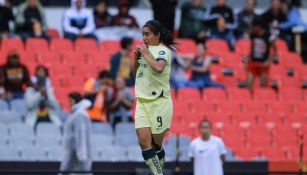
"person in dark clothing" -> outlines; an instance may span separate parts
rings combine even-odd
[[[0,6],[0,38],[4,37],[9,35],[10,31],[9,22],[14,20],[14,18],[12,8],[10,2],[7,0],[5,0],[5,2],[3,6]]]
[[[165,27],[167,29],[172,32],[174,31],[175,19],[175,14],[176,10],[177,0],[150,0],[153,9],[154,19],[160,21]]]
[[[262,87],[266,87],[267,85],[267,77],[272,60],[271,60],[273,55],[276,55],[276,51],[275,47],[274,42],[277,37],[277,35],[273,33],[273,34],[267,31],[264,23],[263,20],[266,20],[258,17],[253,20],[252,28],[250,36],[252,43],[251,52],[249,57],[247,60],[247,85],[249,89],[252,89],[252,85],[254,80],[255,75],[260,77],[260,83]],[[269,53],[271,48],[273,48],[274,53],[273,54]]]
[[[10,52],[7,59],[7,63],[2,66],[2,70],[4,78],[4,85],[6,93],[9,98],[23,98],[25,89],[25,87],[29,87],[33,85],[32,84],[27,67],[19,62],[19,56],[15,51],[11,51],[13,52]]]
[[[252,24],[253,19],[258,16],[257,15],[255,12],[256,2],[256,0],[247,0],[245,8],[238,14],[238,26],[236,30],[235,29],[235,34],[237,38],[247,38],[248,36],[249,31]]]
[[[121,50],[114,55],[113,56],[111,59],[110,66],[111,64],[110,74],[113,80],[118,76],[120,76],[124,78],[127,86],[132,86],[134,85],[133,68],[132,69],[133,65],[131,59],[129,55],[132,50],[133,43],[133,39],[128,37],[124,37],[121,41]]]
[[[204,19],[207,12],[206,8],[204,7],[203,6],[203,0],[193,0],[192,2],[188,2],[183,5],[181,9],[182,12],[181,17],[181,22],[179,30],[179,37],[184,38],[189,38],[193,39],[198,43],[204,43],[204,42],[206,38],[206,30],[207,30],[204,23]]]
[[[216,5],[210,9],[210,15],[220,16],[214,21],[212,28],[212,32],[211,37],[214,38],[222,39],[226,40],[231,50],[234,50],[235,40],[235,36],[234,38],[233,32],[237,27],[237,22],[236,17],[234,14],[233,10],[227,5],[226,0],[216,0]]]
[[[130,15],[129,16],[130,5],[128,1],[129,0],[122,0],[119,2],[118,9],[118,13],[113,19],[113,25],[115,26],[124,27],[133,28],[137,28],[140,26],[137,23],[136,18]]]
[[[94,18],[96,26],[96,29],[104,27],[107,27],[112,25],[112,17],[109,13],[107,9],[107,5],[105,0],[100,0],[95,4],[94,11]]]
[[[260,16],[264,19],[263,21],[265,24],[267,28],[272,29],[278,29],[280,24],[287,21],[287,17],[282,11],[281,4],[280,0],[271,0],[271,8],[270,8],[264,13]]]

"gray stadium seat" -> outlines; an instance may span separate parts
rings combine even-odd
[[[0,124],[0,137],[4,137],[7,136],[9,132],[8,133],[8,129],[6,125],[1,123]]]
[[[29,137],[21,136],[12,136],[10,137],[9,138],[9,147],[21,148],[22,147],[33,147],[34,145],[34,137],[28,136]]]
[[[190,145],[191,141],[191,139],[186,136],[180,135],[179,138],[179,147],[188,147]]]
[[[116,125],[115,128],[115,133],[116,135],[127,134],[136,134],[134,124],[132,123],[120,123]]]
[[[47,155],[47,151],[40,147],[23,147],[25,148],[21,148],[21,159],[24,161],[47,161],[48,159]]]
[[[166,155],[166,161],[174,161],[176,158],[176,147],[169,146],[171,147],[167,146],[165,147],[164,147]]]
[[[8,126],[10,135],[13,136],[25,136],[25,137],[29,136],[33,137],[34,135],[34,129],[30,126],[23,123],[13,123],[9,125]]]
[[[4,148],[8,146],[8,136],[0,136],[0,151],[2,147],[3,148]]]
[[[61,128],[57,126],[52,123],[39,123],[37,127],[36,134],[36,135],[41,136],[39,135],[43,136],[50,135],[56,136],[60,136],[62,135],[61,132]]]
[[[176,141],[177,139],[175,135],[173,135],[169,137],[163,142],[163,146],[166,147],[176,147]]]
[[[234,156],[231,149],[227,148],[226,149],[227,151],[225,157],[227,161],[230,161],[234,159]]]
[[[48,148],[47,151],[47,160],[50,161],[62,161],[63,157],[63,147],[59,146],[52,146]]]
[[[13,148],[7,147],[6,148],[0,151],[0,160],[5,161],[17,161],[21,160],[20,152],[17,148]]]
[[[111,147],[110,147],[103,150],[103,157],[102,159],[106,161],[116,162],[117,161],[128,161],[128,157],[126,152],[124,148],[119,147],[115,146]]]
[[[112,146],[114,141],[113,138],[113,136],[110,136],[98,134],[92,134],[91,137],[91,148],[95,150],[100,150],[105,148],[108,147]]]
[[[0,114],[0,123],[6,124],[15,123],[20,123],[22,122],[22,118],[21,115],[20,115],[14,111],[1,111]]]
[[[184,162],[189,162],[190,161],[190,157],[188,156],[189,146],[184,146],[186,147],[180,147],[180,152],[179,161]]]
[[[25,105],[25,101],[22,99],[14,99],[16,100],[12,100],[11,103],[11,108],[14,112],[15,111],[22,116],[25,116],[27,112],[26,106]]]
[[[95,122],[96,123],[92,123],[91,133],[92,132],[94,134],[100,134],[109,135],[113,135],[113,130],[111,125],[107,123]]]
[[[92,149],[91,152],[91,157],[93,161],[103,161],[104,159],[103,158],[103,154],[102,150],[96,150]]]
[[[139,162],[143,162],[144,160],[142,156],[142,152],[139,146],[131,146],[127,149],[128,157],[129,161]]]
[[[0,111],[5,111],[9,110],[9,108],[8,103],[4,100],[0,100]]]
[[[36,136],[35,139],[35,145],[38,147],[49,148],[51,146],[60,146],[60,144],[61,138],[57,136],[47,135],[44,136],[40,135],[41,136]]]
[[[138,140],[136,134],[124,134],[122,135],[116,135],[115,137],[115,141],[116,145],[123,146],[121,147],[126,147],[127,145],[132,146],[138,146]]]

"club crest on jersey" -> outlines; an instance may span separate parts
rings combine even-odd
[[[160,50],[159,55],[164,55],[165,53],[165,51],[161,51]]]

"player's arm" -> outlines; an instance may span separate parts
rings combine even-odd
[[[150,54],[146,46],[142,46],[138,47],[138,48],[143,57],[151,68],[156,72],[158,73],[162,73],[166,65],[166,61],[165,59],[161,59],[157,60]]]
[[[225,163],[226,158],[225,154],[222,154],[220,157],[223,163],[224,161]]]
[[[137,49],[135,49],[134,52],[134,59],[133,74],[136,79],[136,75],[138,67],[138,59],[139,55]]]

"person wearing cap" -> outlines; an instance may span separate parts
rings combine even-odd
[[[137,23],[137,22],[134,16],[129,15],[130,5],[128,1],[126,0],[120,0],[118,6],[118,13],[113,19],[113,25],[115,26],[124,27],[133,28],[137,28],[140,26]]]

